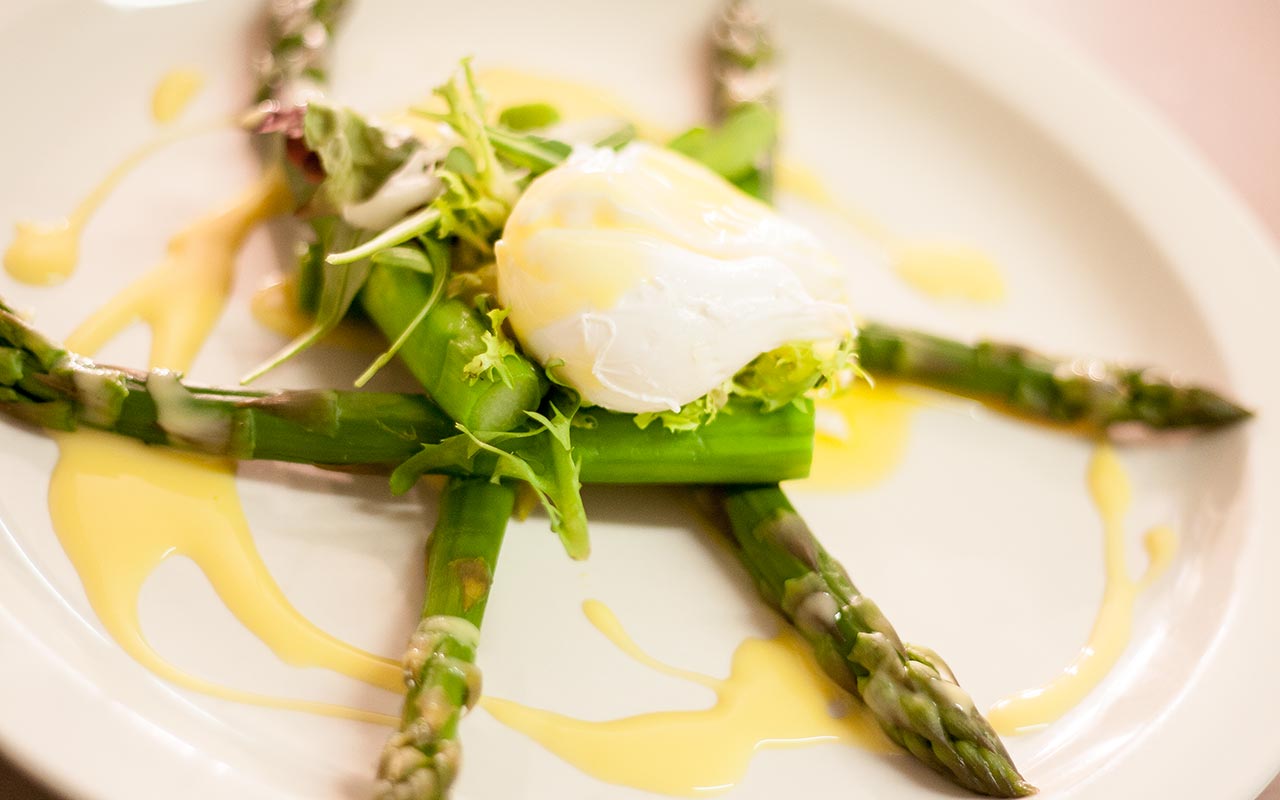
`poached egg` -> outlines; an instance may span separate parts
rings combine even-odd
[[[756,357],[786,343],[837,340],[855,331],[845,273],[813,235],[744,193],[707,168],[676,152],[644,143],[633,143],[621,150],[578,148],[565,163],[536,178],[516,203],[496,247],[498,296],[524,350],[580,393],[587,403],[627,413],[673,411],[719,387]]]

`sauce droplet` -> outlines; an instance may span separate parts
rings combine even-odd
[[[72,273],[79,259],[79,242],[83,220],[75,216],[50,223],[41,223],[28,220],[20,221],[15,224],[13,241],[4,254],[4,264],[7,272],[19,282],[36,285],[49,285],[62,281]]]
[[[906,244],[894,249],[894,267],[900,277],[919,292],[938,299],[963,300],[975,303],[992,304],[1002,301],[1006,295],[1003,277],[997,265],[984,253],[972,247],[962,245]]]
[[[183,68],[173,70],[162,77],[153,91],[151,105],[153,119],[159,123],[164,124],[174,121],[180,116],[203,87],[205,82],[202,73],[193,69]]]

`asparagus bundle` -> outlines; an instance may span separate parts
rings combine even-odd
[[[516,499],[513,486],[499,478],[505,473],[523,479],[537,491],[571,555],[586,556],[586,521],[579,494],[582,453],[571,455],[567,417],[559,428],[559,410],[552,406],[537,414],[548,381],[504,339],[500,317],[483,317],[481,309],[464,299],[443,297],[450,274],[449,236],[482,252],[504,218],[514,191],[488,143],[474,85],[440,89],[452,113],[445,121],[479,147],[453,151],[467,164],[432,176],[440,187],[424,209],[395,226],[410,232],[385,245],[356,228],[345,212],[351,201],[365,200],[397,170],[409,166],[411,144],[394,145],[354,115],[304,113],[302,129],[274,126],[291,140],[284,154],[304,168],[292,183],[300,209],[315,205],[332,216],[314,222],[323,267],[316,326],[284,355],[306,346],[342,318],[358,293],[364,310],[392,344],[357,384],[396,354],[462,432],[456,437],[426,447],[393,474],[393,487],[405,488],[423,472],[454,464],[488,469],[491,480],[451,477],[442,496],[438,522],[428,541],[427,593],[421,619],[404,656],[406,691],[400,729],[386,741],[379,768],[378,797],[424,800],[446,797],[459,766],[458,721],[479,696],[479,673],[475,665],[479,628],[506,525]],[[495,447],[499,437],[517,447],[531,444],[538,450],[525,456]],[[532,436],[503,436],[508,430],[533,426]],[[319,187],[306,180],[307,167],[322,172]],[[279,25],[271,26],[272,51],[280,50]],[[341,259],[338,242],[352,248]],[[541,455],[546,475],[533,466]],[[280,87],[266,84],[269,97]],[[299,143],[314,151],[300,154]],[[369,149],[374,158],[358,158]]]
[[[904,647],[866,599],[861,598],[824,553],[829,595],[841,597],[851,627],[839,641],[807,631],[819,651],[840,649],[858,665],[852,680],[832,670],[845,685],[861,693],[893,738],[931,766],[951,774],[961,784],[989,794],[1016,795],[1032,791],[1009,762],[998,740],[936,658],[921,656],[922,650]],[[884,326],[875,326],[857,344],[866,369],[948,389],[1050,421],[1102,429],[1134,418],[1151,427],[1201,426],[1238,419],[1238,411],[1204,414],[1203,390],[1188,390],[1132,371],[1127,401],[1116,403],[1109,378],[1094,371],[1071,383],[1049,359],[1005,359],[986,364],[981,356],[993,349],[990,345],[966,346]],[[766,197],[771,183],[772,144],[775,138],[771,82],[758,77],[771,74],[766,38],[743,3],[733,3],[716,36],[720,108],[725,117],[721,130],[683,136],[672,145],[706,162],[750,192]],[[402,348],[417,341],[416,352],[400,352],[427,387],[437,393],[458,389],[449,379],[464,360],[455,356],[452,369],[443,369],[445,335],[431,333],[434,297],[438,297],[439,275],[430,281],[408,270],[375,267],[362,300],[366,311]],[[814,564],[788,564],[779,550],[742,545],[743,563],[757,576],[785,574],[812,583]],[[734,534],[741,544],[757,534],[751,515],[734,511],[732,499],[747,496],[745,488],[723,494]],[[785,528],[803,527],[776,486],[752,489],[758,502],[790,513]],[[567,148],[544,147],[537,151],[537,168],[544,169],[556,164]],[[334,264],[348,264],[377,252],[368,247],[327,259]],[[765,595],[803,629],[802,620],[783,602],[778,585]],[[974,382],[968,386],[949,369],[957,359],[962,359]],[[397,247],[414,238],[401,232],[391,239],[383,235],[378,247]],[[875,668],[866,650],[882,640],[889,641]],[[462,335],[472,358],[483,352],[474,336]],[[806,529],[793,539],[821,550]],[[921,358],[941,349],[951,360]],[[510,146],[510,141],[494,134],[494,147]],[[1037,402],[1047,384],[1053,391],[1049,400]],[[755,520],[772,531],[778,520]],[[766,88],[764,95],[743,90],[753,85]],[[477,330],[492,341],[497,329]],[[913,687],[911,675],[919,685],[923,669],[929,682]],[[1161,403],[1137,401],[1157,395]],[[946,720],[940,727],[929,722],[935,717]],[[892,657],[898,659],[900,670],[891,670]],[[421,224],[437,224],[427,214]],[[903,707],[919,713],[903,716]],[[455,403],[464,412],[471,406]]]
[[[187,388],[175,374],[111,370],[61,351],[0,309],[0,411],[64,431],[83,423],[160,444],[243,458],[270,458],[328,464],[424,463],[423,453],[457,438],[456,422],[478,447],[465,462],[431,468],[451,475],[428,547],[428,594],[406,657],[407,694],[401,730],[388,743],[380,770],[380,792],[391,797],[443,797],[457,770],[457,721],[479,692],[474,662],[478,631],[513,495],[500,477],[504,458],[532,456],[521,433],[503,440],[509,450],[497,453],[496,435],[556,416],[560,409],[542,403],[547,381],[515,348],[502,349],[501,323],[465,301],[443,299],[449,268],[426,236],[436,220],[418,219],[406,238],[371,243],[368,233],[331,221],[321,224],[319,255],[339,269],[325,269],[317,331],[343,315],[356,299],[384,333],[433,398],[329,391],[268,393]],[[890,736],[922,760],[978,792],[1014,796],[1032,791],[940,660],[923,650],[902,645],[886,621],[818,544],[775,485],[734,487],[719,493],[742,559],[766,596],[810,639],[831,676],[863,696]],[[1146,371],[1089,369],[1068,375],[1063,363],[1001,345],[968,346],[882,325],[869,325],[856,343],[864,369],[959,393],[1028,416],[1096,431],[1130,421],[1152,428],[1217,426],[1243,418],[1247,412],[1206,390],[1152,378]],[[731,406],[728,412],[689,435],[636,427],[629,417],[592,410],[573,433],[573,458],[580,459],[582,480],[642,481],[647,476],[689,481],[770,482],[793,476],[778,465],[807,464],[813,417],[802,404],[761,416]],[[726,117],[720,141],[707,131],[673,143],[721,170],[746,190],[767,198],[772,182],[772,71],[767,40],[744,3],[733,2],[716,35],[719,110]],[[319,94],[315,84],[341,1],[276,3],[271,58],[263,60],[263,94],[279,113]],[[552,142],[530,143],[493,130],[492,145],[546,170],[568,151]],[[376,189],[412,150],[372,136],[370,146],[395,155],[365,185]],[[323,155],[297,145],[306,128],[294,114],[295,127],[274,127],[293,136],[292,157],[314,173]],[[753,449],[767,428],[790,445]],[[314,184],[295,181],[300,205],[312,204]],[[656,436],[670,458],[655,455]],[[720,459],[732,452],[737,472]],[[571,459],[573,492],[579,476]]]
[[[397,141],[348,113],[307,113],[304,103],[319,98],[325,48],[344,4],[341,0],[285,0],[273,3],[270,52],[258,64],[267,130],[287,134],[299,207],[315,214],[321,270],[316,332],[358,306],[383,332],[431,397],[339,391],[265,392],[189,387],[174,373],[111,369],[61,350],[0,304],[0,411],[46,427],[70,431],[83,424],[161,445],[237,458],[263,458],[329,465],[400,466],[400,485],[427,471],[450,475],[427,552],[428,587],[421,620],[405,656],[407,694],[400,731],[389,740],[379,771],[379,792],[388,797],[443,797],[458,769],[458,720],[479,694],[479,674],[474,664],[482,618],[513,498],[510,477],[539,480],[531,463],[551,464],[572,495],[581,481],[734,483],[717,494],[740,558],[768,601],[807,637],[829,675],[862,697],[892,738],[927,764],[977,792],[1013,797],[1034,791],[1013,768],[1002,745],[934,653],[902,643],[872,602],[861,595],[792,509],[775,482],[805,474],[812,442],[812,411],[803,401],[763,415],[749,403],[732,399],[719,416],[688,432],[638,427],[630,416],[593,409],[567,413],[564,392],[548,397],[546,376],[503,338],[500,315],[486,314],[485,303],[446,296],[452,258],[483,253],[517,187],[502,185],[501,169],[482,175],[497,153],[535,174],[560,162],[568,146],[486,126],[482,113],[455,114],[450,122],[485,144],[459,173],[492,183],[447,210],[427,207],[382,234],[356,228],[337,215],[339,200],[364,200],[415,152],[416,143]],[[1010,345],[986,342],[969,345],[871,322],[854,344],[863,370],[952,392],[1022,416],[1098,433],[1131,423],[1147,429],[1221,426],[1247,418],[1248,412],[1211,391],[1158,377],[1149,371],[1051,359]],[[770,196],[775,132],[773,50],[747,3],[733,0],[713,34],[718,131],[693,131],[672,143],[761,198]],[[316,184],[334,176],[326,159],[345,159],[345,199]],[[376,156],[361,163],[352,141]]]

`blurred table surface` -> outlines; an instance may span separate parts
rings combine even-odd
[[[1058,36],[1099,65],[1160,114],[1202,154],[1236,190],[1271,233],[1273,242],[1280,242],[1280,0],[989,0],[992,4]],[[7,800],[59,800],[33,783],[0,756],[0,798]],[[1280,800],[1279,778],[1257,800]]]

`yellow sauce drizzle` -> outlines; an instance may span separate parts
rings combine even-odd
[[[79,257],[79,240],[84,225],[96,204],[88,208],[81,206],[68,218],[47,224],[25,220],[15,223],[13,240],[5,252],[4,263],[6,270],[13,278],[24,283],[39,285],[50,285],[66,279],[74,269]]]
[[[486,94],[487,109],[495,115],[510,106],[540,102],[551,103],[565,120],[578,120],[596,117],[615,117],[635,124],[639,138],[662,142],[671,135],[667,130],[647,119],[632,106],[608,90],[576,80],[504,68],[489,68],[478,72],[477,81]]]
[[[682,680],[688,681],[715,690],[723,681],[699,673],[670,666],[645,653],[626,631],[617,617],[603,602],[595,599],[589,599],[583,602],[583,612],[592,625],[622,652],[640,664],[660,673]]]
[[[53,523],[63,547],[77,571],[91,605],[108,633],[130,656],[156,674],[177,685],[227,700],[395,724],[384,715],[327,704],[261,696],[220,686],[175,668],[155,651],[145,639],[138,616],[137,596],[148,575],[166,558],[180,554],[197,563],[229,610],[284,661],[297,666],[322,666],[393,691],[401,691],[400,665],[348,646],[311,625],[288,602],[257,553],[236,492],[233,464],[220,460],[172,452],[103,432],[85,430],[56,436],[61,456],[51,478],[49,500]]]
[[[919,404],[889,384],[881,383],[874,387],[860,381],[836,397],[818,400],[813,461],[809,478],[796,483],[802,489],[839,490],[865,488],[884,480],[897,468],[906,452],[912,416]]]
[[[84,585],[89,602],[112,637],[141,664],[175,684],[228,700],[393,724],[393,717],[333,705],[267,697],[222,687],[178,670],[156,653],[145,640],[138,616],[137,595],[146,578],[167,556],[185,555],[199,566],[230,611],[285,662],[300,666],[321,666],[394,692],[402,690],[399,664],[343,643],[314,627],[290,605],[258,555],[237,497],[233,463],[148,447],[135,441],[90,431],[59,435],[60,458],[51,479],[49,498],[54,529]],[[250,231],[263,220],[288,209],[288,194],[281,172],[272,170],[226,209],[199,220],[171,239],[166,259],[89,318],[67,339],[69,348],[89,356],[134,321],[143,320],[152,328],[151,366],[185,370],[191,364],[226,302],[237,252]]]
[[[716,703],[708,709],[686,711],[662,711],[605,721],[585,721],[491,697],[483,699],[480,704],[501,723],[526,735],[583,772],[610,783],[673,796],[702,796],[728,791],[741,780],[755,751],[765,748],[785,748],[835,742],[861,746],[880,752],[892,752],[892,747],[866,715],[854,712],[838,718],[831,715],[832,707],[846,702],[848,697],[819,671],[803,641],[789,631],[771,639],[748,639],[736,649],[728,678],[721,680],[661,664],[639,650],[610,611],[597,601],[587,601],[583,607],[592,623],[625,653],[662,673],[708,687],[716,693]]]
[[[894,267],[899,277],[918,291],[934,298],[963,300],[975,303],[998,303],[1004,299],[1005,289],[1003,278],[996,264],[985,254],[974,248],[962,245],[904,244],[893,249]]]
[[[553,105],[565,122],[599,118],[614,118],[634,124],[639,138],[660,142],[670,138],[670,131],[646,118],[632,106],[608,90],[582,81],[506,68],[496,67],[476,71],[476,83],[483,91],[488,114],[495,119],[507,107],[532,103],[547,103]],[[415,114],[399,110],[383,116],[391,123],[407,127],[423,140],[431,144],[441,139],[437,124]],[[443,112],[443,103],[432,96],[416,106]]]
[[[820,176],[810,168],[782,157],[776,164],[776,184],[779,189],[826,211],[887,250],[892,250],[901,240],[896,234],[868,213],[833,194]]]
[[[1087,642],[1059,676],[1044,686],[1024,691],[997,703],[987,715],[997,732],[1008,736],[1040,729],[1060,718],[1077,705],[1104,679],[1117,662],[1130,641],[1136,597],[1166,570],[1176,553],[1177,539],[1172,530],[1162,525],[1145,534],[1144,543],[1149,561],[1144,575],[1137,581],[1132,579],[1125,554],[1124,519],[1131,503],[1131,484],[1123,466],[1111,445],[1103,444],[1097,448],[1089,466],[1088,477],[1089,491],[1102,519],[1106,576],[1104,595]]]
[[[778,187],[842,220],[852,228],[881,246],[890,257],[895,273],[916,291],[936,299],[958,300],[993,305],[1003,300],[1006,293],[1003,276],[998,266],[990,257],[971,246],[912,241],[897,234],[865,212],[834,196],[817,175],[807,168],[782,160],[778,167]]]
[[[176,120],[204,86],[204,77],[199,71],[192,69],[175,69],[166,74],[157,84],[152,94],[151,107],[153,119],[157,122],[163,124]]]
[[[170,239],[164,261],[131,285],[83,322],[66,342],[71,350],[90,356],[127,326],[141,319],[153,330],[149,363],[153,366],[185,371],[199,351],[222,310],[231,285],[236,255],[250,231],[261,221],[287,211],[290,197],[281,170],[273,169],[225,210],[199,220]]]
[[[81,237],[91,217],[124,178],[155,152],[182,138],[211,129],[214,125],[202,125],[169,132],[130,153],[98,182],[67,217],[53,222],[18,221],[14,227],[14,237],[4,254],[4,268],[15,280],[32,285],[52,285],[69,278],[78,263]]]

